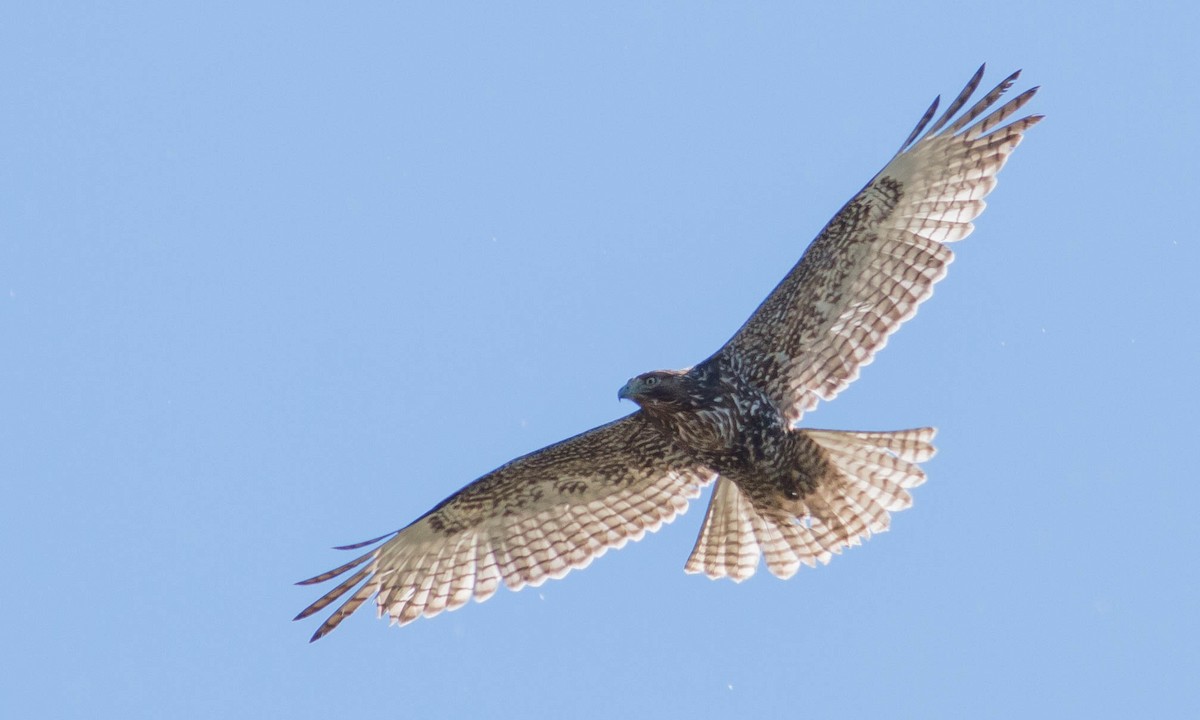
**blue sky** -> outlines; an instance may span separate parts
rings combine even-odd
[[[895,5],[749,3],[490,6],[444,3],[425,11],[384,3],[334,9],[315,3],[16,4],[0,24],[0,463],[6,637],[0,657],[0,714],[10,717],[572,716],[1186,717],[1200,712],[1197,475],[1200,254],[1195,227],[1200,109],[1194,6],[936,2]],[[983,60],[993,81],[1021,66],[1021,86],[1043,85],[1030,110],[1048,115],[1016,153],[945,282],[848,391],[806,418],[808,425],[846,429],[941,428],[928,482],[886,535],[784,583],[761,573],[741,586],[682,573],[703,509],[565,579],[395,630],[363,611],[316,645],[306,643],[316,623],[289,621],[317,593],[291,584],[346,559],[328,548],[397,529],[470,480],[513,457],[629,412],[614,396],[629,375],[703,360],[738,327],[837,208],[887,161],[935,94],[954,95]]]

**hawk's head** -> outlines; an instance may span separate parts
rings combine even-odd
[[[631,399],[644,409],[666,411],[679,410],[691,405],[690,383],[686,371],[663,370],[644,373],[633,378],[618,391],[618,399]]]

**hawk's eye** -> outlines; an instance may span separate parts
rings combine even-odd
[[[645,378],[644,383],[645,387],[652,387],[658,384],[660,378],[653,376]]]

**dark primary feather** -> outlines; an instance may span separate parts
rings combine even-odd
[[[618,547],[675,518],[712,478],[711,472],[649,427],[643,414],[636,413],[512,461],[463,488],[382,545],[332,571],[314,577],[301,584],[327,581],[366,563],[362,569],[299,613],[298,620],[325,609],[361,583],[360,588],[317,629],[312,641],[325,635],[376,593],[380,609],[402,624],[492,596],[501,582],[513,590],[584,567],[611,547]]]
[[[1034,96],[1035,87],[998,108],[992,107],[1019,76],[1014,73],[961,114],[983,78],[982,66],[938,119],[936,99],[888,165],[835,215],[795,266],[723,348],[693,369],[646,373],[631,380],[618,394],[642,406],[636,413],[512,461],[473,482],[400,531],[342,549],[373,548],[333,570],[299,583],[314,584],[356,571],[296,616],[304,619],[346,598],[312,635],[316,641],[374,596],[379,612],[402,624],[491,597],[501,583],[514,590],[561,576],[677,517],[705,484],[718,480],[686,571],[741,580],[753,574],[762,558],[771,573],[788,578],[801,566],[827,562],[834,554],[888,528],[891,513],[910,506],[909,490],[926,479],[919,465],[934,455],[932,427],[886,432],[852,432],[795,428],[803,413],[840,392],[928,296],[954,257],[946,244],[967,236],[1009,154],[1041,116],[1027,116],[1000,126]]]
[[[1027,91],[972,126],[971,122],[988,111],[1020,74],[1012,73],[945,130],[941,130],[966,103],[982,78],[982,66],[946,111],[919,141],[913,142],[933,116],[937,103],[931,106],[895,158],[833,217],[795,266],[715,357],[735,355],[794,422],[821,400],[830,400],[852,381],[897,328],[932,294],[933,285],[942,278],[954,255],[945,244],[964,238],[974,228],[970,222],[986,207],[982,199],[994,188],[994,177],[1024,132],[1042,118],[1035,114],[998,129],[994,128],[1030,100],[1037,88]]]

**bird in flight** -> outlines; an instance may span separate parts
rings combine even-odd
[[[910,489],[926,480],[919,463],[933,457],[933,427],[875,433],[797,428],[802,414],[841,392],[930,294],[954,257],[947,244],[967,237],[1010,153],[1042,115],[1028,115],[1004,124],[1034,96],[1035,87],[996,107],[1020,73],[1014,73],[968,107],[985,71],[982,66],[938,119],[936,99],[889,163],[833,217],[786,276],[731,339],[712,356],[688,369],[649,372],[632,378],[617,394],[640,406],[634,413],[514,460],[477,479],[402,529],[340,550],[371,548],[351,561],[298,584],[318,584],[355,570],[348,578],[303,610],[296,619],[308,618],[354,591],[317,629],[311,640],[322,638],[373,596],[380,612],[400,625],[491,597],[502,583],[513,590],[562,576],[676,518],[711,482],[716,484],[686,571],[741,581],[753,575],[761,560],[776,577],[789,578],[803,564],[811,567],[889,526],[889,513],[911,505]]]

